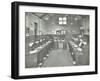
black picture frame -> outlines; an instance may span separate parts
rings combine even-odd
[[[97,18],[98,18],[97,16],[98,12],[96,11],[98,11],[96,6],[89,6],[73,5],[69,5],[65,4],[67,5],[61,4],[55,4],[43,3],[23,2],[12,2],[11,5],[11,26],[12,24],[11,31],[11,53],[12,51],[11,56],[11,78],[16,79],[21,79],[32,78],[36,78],[51,77],[66,76],[81,75],[97,74],[98,70],[97,69],[97,59],[98,61],[97,56],[98,58],[97,54],[98,48],[97,49],[98,45],[97,47],[98,43],[97,38],[98,37],[97,32],[98,28],[97,25],[98,23]],[[78,9],[82,9],[95,10],[95,71],[83,72],[67,73],[51,74],[35,75],[30,75],[20,76],[19,73],[19,6],[22,6],[20,5],[29,6],[39,6],[48,7],[67,8]]]

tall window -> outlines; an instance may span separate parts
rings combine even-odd
[[[67,23],[67,17],[59,17],[59,25],[66,25]]]

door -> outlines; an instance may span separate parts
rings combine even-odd
[[[37,35],[38,23],[35,22],[34,25],[34,39],[36,42],[37,36]]]

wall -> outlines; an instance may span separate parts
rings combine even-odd
[[[40,33],[39,31],[43,31],[43,30],[45,27],[45,21],[44,23],[43,19],[41,19],[37,16],[30,12],[29,13],[27,12],[25,13],[26,17],[26,28],[30,28],[30,30],[31,28],[30,35],[34,35],[35,22],[36,24],[37,22],[37,28],[38,32],[37,30],[37,35],[41,34]],[[44,31],[44,33],[45,33],[45,32]]]
[[[84,32],[85,34],[89,34],[89,28],[90,30],[89,26],[90,28],[89,17],[86,17],[84,21],[85,25],[84,23]]]
[[[34,27],[35,29],[34,23],[37,23],[38,24],[37,31],[38,36],[39,35],[41,31],[43,34],[48,34],[46,33],[51,34],[53,34],[51,33],[56,34],[56,31],[59,30],[64,30],[62,29],[67,30],[69,31],[72,32],[80,33],[80,26],[82,25],[81,21],[82,23],[82,19],[76,21],[73,19],[77,16],[73,15],[69,16],[71,15],[65,16],[67,15],[64,16],[64,14],[51,14],[53,13],[49,14],[49,19],[48,20],[42,19],[37,16],[34,14],[30,12],[29,13],[27,12],[25,13],[26,17],[26,28],[30,28],[31,29],[30,34],[30,35],[34,35]],[[58,18],[59,20],[59,17],[64,17],[66,16],[67,18],[67,24],[65,25],[59,25],[59,23],[57,22],[59,22]],[[87,24],[89,22],[85,21],[87,22],[83,21]],[[84,26],[85,28],[87,27],[85,26]]]
[[[59,23],[57,22],[59,22],[58,18],[61,17],[65,16],[64,15],[63,13],[62,16],[57,14],[54,15],[49,18],[49,20],[45,21],[46,23],[46,28],[45,28],[47,31],[47,33],[55,33],[53,34],[57,33],[54,31],[59,30],[64,30],[62,29],[67,30],[69,30],[67,31],[73,32],[73,31],[77,33],[80,33],[80,29],[81,23],[82,20],[79,20],[75,21],[74,19],[75,17],[66,16],[68,20],[66,25],[59,25]],[[73,23],[71,26],[71,21]]]
[[[12,1],[15,1],[13,0],[1,0],[0,5],[0,23],[1,21],[0,26],[0,38],[1,36],[0,41],[0,81],[14,81],[14,80],[10,78],[11,64],[11,6],[10,6]],[[37,81],[99,81],[100,79],[100,73],[98,75],[90,75],[74,76],[59,77],[51,78],[47,78],[31,79],[27,79],[24,81],[34,81],[32,80]],[[100,14],[100,4],[100,0],[20,0],[23,1],[38,2],[50,3],[63,4],[81,5],[96,6],[98,6],[98,14]],[[98,23],[98,27],[98,31],[100,31],[100,23]],[[100,58],[100,50],[98,50],[98,58]],[[98,17],[98,22],[100,21],[100,15]],[[98,44],[98,48],[100,48],[100,41]],[[99,67],[100,68],[100,64],[100,63],[99,63],[98,64],[98,69]],[[100,36],[97,37],[99,37],[98,40],[99,42],[100,40]],[[98,32],[98,35],[100,35],[100,32]],[[100,62],[100,59],[98,59],[98,62],[99,62]],[[99,69],[99,73],[100,71],[100,69]],[[24,80],[19,80],[22,81]]]

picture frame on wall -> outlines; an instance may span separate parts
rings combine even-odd
[[[65,76],[80,75],[97,74],[97,46],[98,45],[97,40],[97,21],[97,11],[98,11],[96,6],[88,6],[78,5],[58,4],[41,3],[27,2],[18,2],[16,1],[11,3],[11,21],[12,25],[11,30],[11,48],[12,46],[11,53],[11,78],[16,79],[35,78]]]

